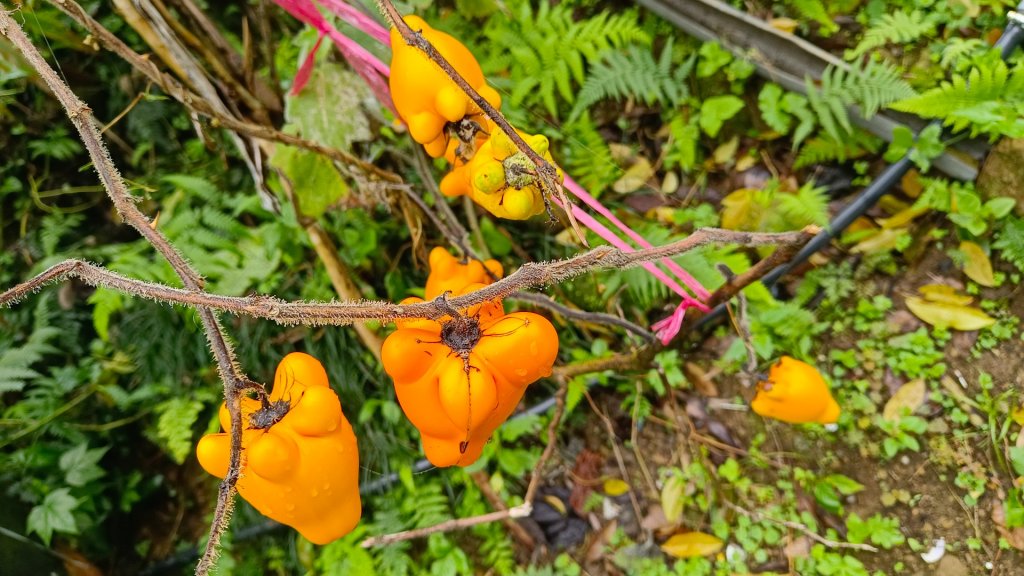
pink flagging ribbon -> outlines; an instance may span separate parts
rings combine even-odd
[[[329,36],[346,59],[371,88],[382,103],[394,112],[394,108],[386,80],[390,73],[390,68],[357,43],[346,36],[323,17],[312,0],[274,0],[280,7],[299,20],[315,28],[320,34],[320,38],[299,69],[292,92],[299,93],[310,77],[316,52],[324,35]]]
[[[608,209],[569,176],[565,175],[563,187],[607,219],[643,248],[653,248],[653,246],[640,235],[622,222]],[[699,299],[705,300],[711,297],[710,292],[706,289],[694,278],[680,266],[669,258],[663,258],[659,261],[676,275]]]
[[[386,77],[390,72],[389,68],[378,59],[339,31],[324,19],[311,0],[273,0],[298,19],[316,28],[321,34],[330,36],[344,56],[367,81],[385,104],[394,111],[387,83],[379,90],[376,83],[382,79],[375,74],[363,72],[375,71]],[[660,341],[667,345],[680,330],[687,310],[693,307],[707,312],[710,308],[702,301],[710,298],[710,292],[680,266],[669,258],[663,258],[659,261],[695,294],[695,298],[677,282],[654,264],[649,262],[643,263],[643,267],[680,297],[681,301],[671,315],[650,326]],[[383,44],[390,45],[389,31],[374,20],[341,0],[320,0],[321,5],[334,14]],[[605,218],[628,237],[644,248],[653,248],[651,244],[629,227],[570,177],[565,176],[564,187],[572,194]],[[578,221],[615,247],[625,252],[634,252],[635,248],[620,238],[616,233],[574,204],[570,204],[569,208]],[[310,74],[314,56],[320,40],[304,62],[296,77],[296,85],[305,84]],[[565,209],[557,199],[553,199],[557,205]]]
[[[319,3],[335,15],[359,29],[373,38],[382,44],[389,45],[390,41],[390,36],[389,31],[372,18],[356,8],[349,5],[341,0],[319,0]]]

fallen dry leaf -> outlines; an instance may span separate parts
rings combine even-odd
[[[612,187],[615,192],[622,194],[633,192],[646,185],[647,181],[654,175],[655,171],[649,160],[643,157],[639,157],[636,162],[631,165],[618,180],[613,183]]]
[[[981,246],[976,243],[968,241],[964,241],[960,244],[959,249],[966,259],[963,270],[965,274],[969,278],[981,286],[990,287],[995,286],[995,282],[992,265],[990,259]]]
[[[927,300],[935,302],[942,302],[957,305],[969,305],[974,301],[972,296],[957,293],[957,289],[952,286],[941,284],[930,284],[920,287],[918,290]]]
[[[661,545],[661,549],[671,556],[678,558],[687,558],[715,554],[723,548],[724,542],[720,539],[712,535],[700,532],[689,532],[674,535]]]
[[[899,421],[902,416],[912,414],[924,403],[927,389],[923,379],[916,379],[902,385],[893,395],[885,405],[883,411],[883,418],[888,421],[893,422]]]
[[[978,330],[996,323],[994,319],[979,309],[968,306],[971,301],[970,297],[958,295],[948,286],[933,285],[920,288],[920,292],[926,297],[920,298],[911,296],[905,299],[907,307],[914,315],[929,324],[938,327],[945,327],[965,331]]]

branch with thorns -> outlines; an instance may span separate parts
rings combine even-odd
[[[44,81],[64,108],[70,120],[77,130],[104,187],[119,214],[133,227],[167,260],[188,291],[203,292],[203,280],[178,251],[138,208],[125,182],[115,166],[103,142],[90,108],[72,92],[40,54],[18,23],[12,18],[5,5],[0,5],[0,35],[7,37]],[[231,419],[231,452],[228,472],[221,485],[207,546],[196,573],[206,573],[215,561],[219,542],[230,516],[241,459],[242,418],[240,406],[241,392],[254,389],[261,396],[265,395],[264,386],[255,383],[243,374],[216,314],[208,308],[197,307],[203,330],[216,361]]]

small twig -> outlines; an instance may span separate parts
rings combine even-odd
[[[534,467],[524,498],[524,502],[517,506],[482,515],[466,518],[450,520],[431,526],[368,538],[361,543],[361,547],[366,548],[385,545],[397,542],[425,537],[436,533],[454,531],[490,522],[511,520],[528,517],[532,512],[532,504],[539,486],[543,468],[555,451],[557,428],[565,409],[565,396],[567,392],[568,380],[559,376],[560,386],[555,396],[556,406],[547,430],[547,445]]]
[[[425,153],[421,147],[413,147],[414,166],[421,179],[434,199],[434,203],[441,215],[449,232],[446,236],[454,246],[463,251],[462,253],[482,261],[490,256],[476,253],[469,244],[469,233],[462,225],[448,204],[447,198],[441,192],[438,185],[433,176]]]
[[[545,448],[533,469],[530,482],[524,496],[524,502],[532,505],[541,481],[543,468],[554,453],[556,447],[557,431],[566,407],[566,399],[569,379],[556,373],[555,378],[559,383],[559,387],[554,397],[556,405],[547,429],[547,442]]]
[[[621,317],[606,313],[592,312],[570,308],[557,302],[551,298],[540,294],[525,292],[520,292],[509,297],[508,299],[528,302],[541,307],[549,309],[565,317],[584,322],[617,326],[641,337],[648,341],[653,341],[657,338],[648,330]]]
[[[849,549],[872,552],[878,552],[877,548],[868,544],[861,543],[839,542],[824,537],[811,530],[805,525],[795,522],[785,520],[777,519],[755,511],[747,510],[727,500],[722,499],[722,503],[727,507],[733,510],[756,520],[761,520],[771,522],[797,531],[828,548],[837,549]]]
[[[509,508],[498,493],[496,492],[490,484],[490,477],[485,471],[478,471],[471,474],[470,475],[474,483],[483,494],[485,498],[496,511],[507,511]],[[507,518],[503,520],[503,524],[517,542],[526,550],[532,550],[536,545],[535,540],[524,527],[515,520],[511,518]]]
[[[638,463],[642,474],[649,490],[649,494],[658,495],[659,491],[640,448],[638,416],[640,402],[634,402],[633,410],[631,416],[631,431],[630,442],[634,457]],[[635,378],[635,393],[637,397],[641,396],[643,379],[641,378]],[[658,376],[664,380],[664,374]]]
[[[442,69],[448,77],[452,80],[515,145],[536,166],[536,176],[541,188],[546,205],[550,214],[550,198],[556,198],[560,201],[576,235],[583,246],[589,246],[570,208],[570,203],[561,185],[557,169],[531,148],[508,122],[501,113],[482,97],[419,31],[412,30],[390,0],[378,0],[381,11],[391,25],[397,29],[407,45],[417,48]]]
[[[526,503],[504,510],[467,518],[454,519],[431,526],[368,538],[361,543],[361,548],[368,548],[387,545],[397,542],[425,537],[437,533],[453,531],[491,522],[500,521],[510,518],[514,519],[528,517],[532,511],[532,505]]]
[[[744,385],[749,387],[752,379],[756,373],[758,365],[757,354],[753,344],[753,337],[750,328],[746,297],[741,290],[736,292],[736,297],[738,301],[738,316],[734,315],[730,306],[726,304],[727,310],[734,327],[745,348],[747,359],[744,369]],[[735,279],[735,274],[723,263],[718,263],[717,268],[723,275],[728,283]]]
[[[614,430],[614,425],[610,417],[599,408],[587,389],[582,392],[594,412],[602,421],[609,436],[609,441],[624,481],[629,483],[630,477],[619,444],[619,440]],[[634,488],[628,491],[630,497],[631,503],[634,510],[636,522],[639,525],[644,517]]]

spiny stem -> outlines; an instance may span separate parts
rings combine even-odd
[[[44,81],[64,108],[70,120],[75,126],[102,183],[118,212],[133,227],[168,261],[186,288],[192,291],[203,291],[203,281],[175,248],[138,208],[124,181],[110,157],[95,124],[90,108],[73,93],[41,55],[6,9],[6,5],[0,5],[0,33],[9,39]],[[231,412],[231,451],[229,468],[237,479],[241,456],[241,413],[239,407],[239,391],[249,380],[241,374],[230,345],[215,314],[208,308],[197,308],[206,337],[216,360],[224,388],[225,399]],[[205,574],[215,558],[217,543],[226,526],[234,493],[234,484],[230,471],[219,495],[215,517],[221,520],[211,526],[210,538],[203,560],[197,569],[197,574]]]
[[[70,277],[77,277],[92,285],[105,287],[157,301],[211,309],[270,320],[286,325],[344,325],[372,320],[387,322],[402,319],[428,319],[437,320],[490,300],[503,299],[526,289],[562,282],[587,272],[602,269],[624,269],[669,256],[673,256],[710,244],[734,244],[748,247],[775,244],[783,246],[800,246],[814,236],[815,229],[785,233],[751,233],[708,228],[698,230],[686,238],[669,244],[627,253],[612,247],[602,246],[568,259],[525,264],[508,276],[472,292],[457,297],[410,304],[398,304],[382,301],[336,302],[288,302],[272,296],[231,297],[211,294],[201,290],[184,289],[132,279],[80,260],[70,260],[59,263],[35,277],[0,294],[0,306],[9,305],[49,283]],[[757,278],[744,273],[742,282],[749,283]]]

